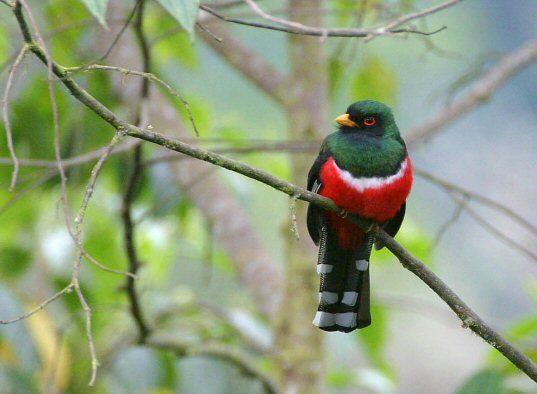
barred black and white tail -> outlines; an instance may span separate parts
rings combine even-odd
[[[368,327],[371,323],[370,309],[369,260],[373,241],[372,237],[366,235],[364,241],[360,247],[355,250],[344,250],[339,247],[335,234],[329,231],[325,223],[320,223],[319,246],[319,254],[317,268],[320,278],[319,303],[318,310],[312,323],[325,331],[334,331],[349,332],[359,328]]]

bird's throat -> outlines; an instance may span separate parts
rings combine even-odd
[[[327,142],[335,162],[339,168],[348,172],[354,177],[358,178],[363,177],[385,177],[397,173],[405,159],[406,155],[406,149],[404,143],[400,140],[393,138],[374,138],[370,136],[361,134],[357,134],[334,133],[329,138]]]

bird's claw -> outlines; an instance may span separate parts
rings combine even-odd
[[[375,222],[372,222],[368,227],[366,230],[367,233],[373,232],[377,232],[380,228],[379,224]]]

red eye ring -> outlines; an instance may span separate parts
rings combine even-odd
[[[369,116],[365,118],[364,117],[363,124],[366,126],[372,126],[376,124],[376,118],[372,116]]]

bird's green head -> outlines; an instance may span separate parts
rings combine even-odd
[[[350,105],[347,109],[346,113],[336,118],[336,122],[339,124],[341,133],[364,133],[373,136],[401,139],[391,108],[381,102],[370,100],[356,102]]]
[[[325,147],[330,150],[338,166],[358,176],[384,176],[395,173],[406,154],[405,144],[401,137],[392,112],[388,106],[376,101],[360,101],[350,105],[344,115],[339,116],[336,120],[340,127],[338,131],[329,135],[325,141]]]

